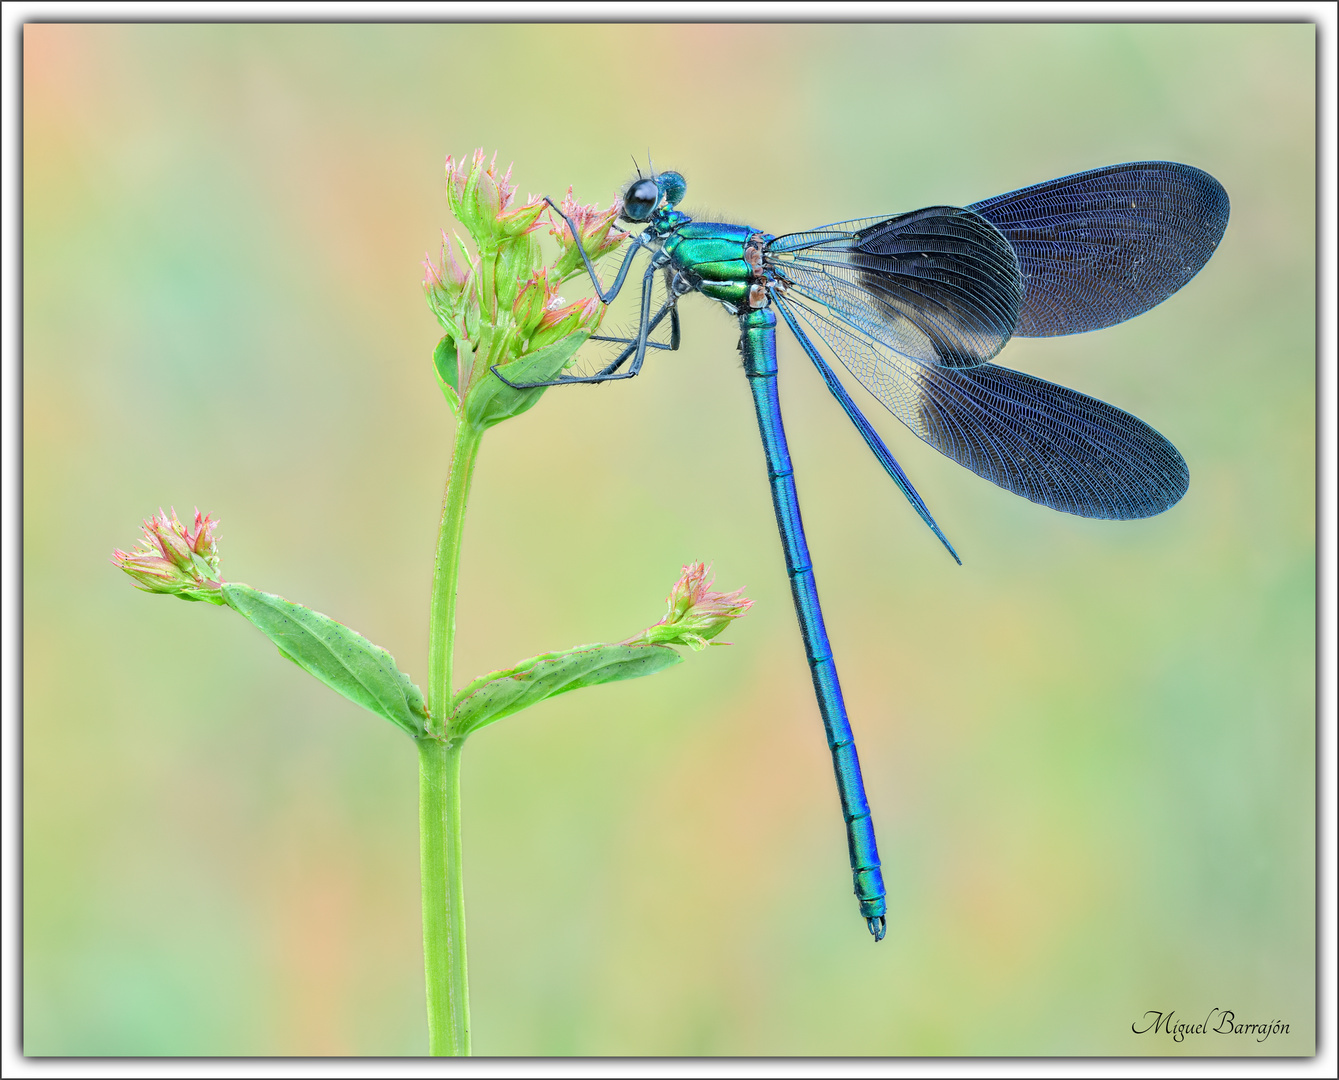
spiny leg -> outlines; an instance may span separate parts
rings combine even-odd
[[[666,302],[652,320],[648,328],[648,336],[647,347],[662,350],[677,351],[681,341],[680,317],[677,308],[678,293],[672,291],[671,299]],[[649,340],[649,333],[655,330],[668,311],[671,318],[671,334],[669,343],[655,342]],[[628,345],[635,345],[637,338],[599,335],[592,335],[591,341],[613,342]],[[629,349],[605,370],[611,371],[616,370],[631,353]]]
[[[569,229],[596,293],[601,302],[607,305],[618,295],[625,281],[633,259],[637,252],[647,245],[643,238],[645,234],[639,234],[634,240],[632,246],[623,259],[613,284],[607,294],[602,288],[593,265],[581,243],[579,233],[571,219],[546,195],[545,202],[562,217]]]
[[[644,274],[637,339],[611,338],[600,339],[627,342],[628,346],[617,358],[598,373],[588,376],[560,376],[551,380],[529,383],[513,383],[500,373],[496,364],[490,369],[505,384],[515,389],[526,389],[578,383],[596,383],[635,377],[640,371],[647,347],[678,349],[680,332],[677,308],[678,295],[672,295],[654,317],[650,317],[651,285],[655,273],[668,258],[658,251]],[[649,342],[648,336],[662,320],[667,313],[671,315],[671,341],[668,346]],[[627,371],[617,371],[631,356],[635,358]]]
[[[679,314],[677,308],[677,297],[671,297],[651,320],[647,330],[648,335],[654,331],[668,313],[671,319],[671,337],[669,343],[647,341],[645,347],[670,351],[678,351],[681,339]],[[585,378],[593,380],[608,376],[617,370],[635,351],[638,339],[612,336],[592,336],[590,340],[620,343],[627,346],[616,359],[595,375]]]

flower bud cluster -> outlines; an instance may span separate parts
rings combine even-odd
[[[165,514],[160,508],[158,516],[144,522],[144,536],[133,554],[116,548],[111,561],[131,576],[137,587],[145,591],[170,594],[191,601],[205,601],[221,605],[225,603],[221,591],[220,564],[214,532],[219,523],[196,510],[193,525],[185,525],[178,520],[174,510]]]
[[[686,645],[696,651],[704,648],[735,619],[744,615],[753,605],[753,601],[744,597],[742,588],[729,593],[713,592],[710,588],[714,581],[709,567],[698,561],[685,566],[668,599],[666,616],[636,637],[628,640],[625,644],[657,644]]]
[[[473,256],[459,236],[444,236],[438,263],[425,258],[424,292],[446,335],[434,356],[452,408],[484,381],[493,365],[505,365],[574,334],[594,332],[603,316],[603,306],[592,298],[568,304],[558,293],[558,285],[584,268],[577,245],[564,223],[560,230],[549,217],[550,229],[564,247],[556,263],[546,266],[536,236],[546,204],[541,196],[516,205],[510,167],[502,176],[479,149],[468,162],[446,158],[446,189],[449,207],[473,240]],[[570,192],[562,207],[577,225],[581,244],[593,260],[616,248],[627,235],[611,228],[619,206],[603,211],[577,204]]]

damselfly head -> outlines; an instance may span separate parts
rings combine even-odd
[[[636,223],[649,221],[658,208],[671,209],[682,199],[686,191],[686,182],[681,174],[671,171],[644,177],[639,172],[638,177],[629,183],[623,193],[623,210],[620,216],[623,220]]]

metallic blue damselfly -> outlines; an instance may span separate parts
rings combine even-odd
[[[955,559],[959,558],[906,475],[805,331],[822,340],[852,375],[922,440],[989,481],[1032,501],[1085,518],[1134,519],[1158,514],[1175,504],[1189,487],[1189,469],[1174,446],[1144,422],[1099,400],[991,362],[1011,337],[1070,335],[1114,325],[1148,311],[1182,287],[1207,263],[1225,232],[1230,206],[1223,187],[1204,171],[1173,162],[1141,162],[1109,166],[1053,180],[963,207],[937,206],[889,217],[859,219],[780,236],[733,224],[697,222],[675,208],[686,194],[686,180],[675,171],[636,177],[623,191],[622,220],[646,227],[633,238],[612,285],[604,290],[584,250],[581,254],[602,303],[618,295],[639,252],[647,251],[636,336],[611,340],[624,346],[614,360],[593,375],[565,375],[543,385],[602,382],[636,376],[650,347],[676,349],[680,339],[677,300],[692,291],[721,302],[740,322],[739,348],[753,397],[794,603],[837,780],[857,899],[876,942],[885,934],[886,904],[876,840],[853,737],[823,620],[805,537],[777,394],[776,324],[778,312],[884,469]],[[663,272],[668,298],[651,312],[656,275]],[[650,342],[650,334],[669,317],[669,343]]]

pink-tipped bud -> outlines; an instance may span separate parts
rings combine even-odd
[[[447,155],[445,162],[446,185],[448,200],[453,207],[463,199],[469,173],[465,167],[464,162],[456,163],[451,155]],[[482,154],[482,149],[475,150],[476,157]]]
[[[467,260],[464,266],[455,256],[455,247],[465,254],[465,249],[459,237],[456,235],[454,248],[444,229],[440,231],[442,236],[441,253],[441,277],[444,286],[457,293],[461,292],[469,285],[475,270],[473,263]]]
[[[637,643],[685,645],[695,650],[701,650],[734,620],[744,615],[753,605],[753,601],[745,597],[742,588],[729,593],[713,592],[710,587],[714,580],[709,567],[699,561],[685,566],[668,599],[666,616],[657,623],[626,643]]]
[[[560,209],[576,228],[577,236],[576,240],[566,221],[549,216],[551,234],[558,239],[564,248],[557,266],[564,276],[584,268],[577,245],[578,241],[593,263],[618,247],[629,234],[611,227],[623,208],[619,199],[607,210],[601,211],[594,204],[586,205],[576,203],[571,187]]]
[[[523,338],[529,338],[540,325],[550,306],[558,298],[556,284],[551,284],[549,268],[544,268],[532,276],[522,287],[513,305],[513,316],[518,331]]]
[[[446,160],[446,191],[452,212],[470,233],[482,251],[492,251],[501,243],[523,236],[539,227],[539,219],[545,204],[542,198],[531,197],[526,203],[511,209],[516,189],[510,182],[511,168],[503,175],[498,176],[495,152],[491,162],[487,162],[482,148],[475,151],[468,167],[462,162],[458,164],[449,156]]]
[[[531,195],[526,202],[510,210],[504,209],[497,217],[497,229],[508,238],[516,238],[533,232],[540,228],[542,223],[539,219],[547,204],[542,196]]]
[[[423,287],[430,305],[444,328],[454,331],[462,305],[468,305],[478,267],[469,257],[458,236],[454,245],[465,255],[466,261],[463,265],[456,257],[451,241],[443,229],[439,263],[433,264],[430,255],[425,254]]]
[[[602,319],[605,309],[595,298],[585,298],[566,305],[562,296],[553,295],[548,301],[537,326],[530,339],[529,348],[535,350],[560,339],[581,331],[592,333],[597,329]]]
[[[111,561],[132,577],[137,587],[146,591],[172,594],[188,600],[203,600],[223,605],[215,529],[219,523],[196,510],[193,525],[185,525],[178,520],[174,510],[165,514],[161,509],[157,516],[143,523],[144,535],[135,551],[131,554],[116,548]]]

